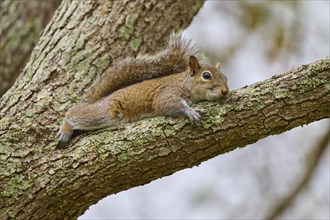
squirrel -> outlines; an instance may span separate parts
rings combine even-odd
[[[59,142],[67,142],[70,140],[74,130],[92,130],[111,126],[115,126],[122,123],[136,121],[147,117],[162,116],[169,116],[182,115],[188,117],[195,125],[201,125],[201,118],[200,113],[188,104],[203,101],[215,101],[228,94],[229,91],[226,77],[220,70],[220,64],[218,63],[214,66],[204,63],[200,63],[196,57],[195,45],[181,37],[171,38],[168,48],[163,51],[154,59],[151,57],[146,59],[132,60],[132,64],[126,60],[124,65],[120,65],[113,69],[121,70],[115,74],[121,82],[106,82],[94,85],[98,86],[90,93],[92,98],[93,102],[80,104],[73,107],[67,112],[59,129],[57,136]],[[122,67],[126,66],[131,72]],[[111,84],[112,88],[105,86]],[[160,58],[164,58],[164,64]],[[129,77],[131,73],[134,77]]]

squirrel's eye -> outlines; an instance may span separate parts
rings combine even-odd
[[[207,80],[210,80],[211,78],[211,73],[209,72],[204,72],[203,74],[203,78]]]

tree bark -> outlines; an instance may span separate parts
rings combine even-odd
[[[202,127],[194,127],[185,118],[172,118],[158,117],[127,124],[117,129],[106,129],[78,134],[65,149],[57,147],[55,136],[64,114],[69,107],[79,101],[94,77],[118,59],[140,53],[155,51],[165,43],[166,36],[174,29],[185,27],[201,5],[201,1],[188,1],[184,4],[179,1],[114,1],[110,2],[78,1],[64,1],[45,30],[28,63],[17,82],[0,100],[0,193],[0,219],[40,219],[75,218],[82,214],[88,207],[104,197],[154,180],[171,174],[179,170],[197,165],[208,159],[255,142],[270,135],[281,133],[298,126],[329,117],[330,107],[330,59],[326,58],[291,70],[284,74],[275,76],[271,79],[233,91],[226,99],[219,102],[204,102],[195,106],[205,110]]]
[[[13,0],[5,0],[0,2],[0,16],[1,20],[0,33],[0,46],[1,50],[0,63],[0,97],[10,88],[26,63],[33,48],[38,39],[40,33],[50,19],[61,0],[42,1],[38,0],[21,1]]]
[[[86,179],[92,173],[84,175],[84,181],[75,181],[80,171],[65,170],[67,165],[75,170],[77,167],[67,164],[72,162],[76,159],[68,157],[59,158],[60,152],[55,147],[55,135],[58,124],[66,110],[74,103],[81,99],[84,90],[90,85],[96,74],[100,74],[116,60],[129,56],[135,56],[139,53],[153,52],[165,45],[167,37],[172,31],[186,28],[204,2],[200,0],[194,0],[183,2],[172,0],[165,1],[147,0],[101,1],[63,1],[50,22],[44,30],[38,43],[32,53],[29,61],[14,85],[0,100],[0,199],[0,219],[37,219],[74,218],[80,215],[92,204],[98,200],[94,196],[86,200],[90,196],[81,191]],[[62,167],[60,174],[54,166]],[[73,180],[75,184],[66,189]],[[44,170],[53,167],[50,171]],[[78,191],[84,194],[78,195]]]

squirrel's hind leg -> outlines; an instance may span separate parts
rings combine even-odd
[[[70,109],[67,113],[58,131],[57,136],[58,141],[63,142],[67,142],[70,140],[74,130],[95,130],[97,129],[115,125],[118,121],[111,117],[108,106],[101,102],[97,103],[91,104],[86,103],[78,105]]]

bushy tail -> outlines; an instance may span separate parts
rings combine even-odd
[[[177,73],[184,71],[188,68],[188,60],[189,56],[198,54],[198,49],[197,45],[192,43],[192,40],[184,38],[181,32],[170,35],[167,47],[163,50],[151,56],[140,56],[136,58],[128,58],[117,63],[108,69],[96,79],[86,97],[88,102],[94,102],[108,95],[117,90],[129,85],[149,79],[160,77]]]

